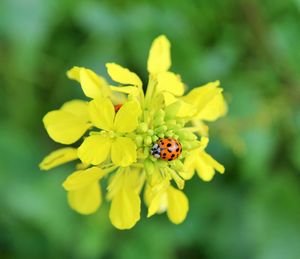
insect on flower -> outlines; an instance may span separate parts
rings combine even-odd
[[[67,192],[67,197],[71,208],[81,214],[91,214],[98,210],[102,202],[102,193],[100,181],[107,179],[106,197],[111,203],[109,214],[110,221],[117,229],[130,229],[140,220],[141,202],[141,192],[143,194],[149,217],[155,214],[166,212],[169,219],[176,224],[183,222],[189,209],[188,200],[183,191],[185,181],[191,179],[195,171],[203,181],[210,181],[216,172],[224,173],[224,167],[204,151],[208,143],[208,128],[204,121],[213,121],[226,114],[227,110],[219,80],[194,88],[184,96],[186,88],[179,75],[171,72],[170,42],[163,34],[154,40],[150,49],[147,65],[149,77],[146,93],[144,92],[142,82],[138,75],[128,69],[114,63],[106,63],[107,73],[117,85],[111,85],[102,77],[85,67],[74,67],[66,73],[69,78],[79,82],[87,100],[71,100],[58,109],[47,113],[42,120],[48,134],[54,141],[66,145],[80,143],[78,147],[68,146],[57,150],[46,156],[40,164],[41,170],[48,170],[65,163],[77,160],[76,170],[63,182],[63,187]]]
[[[163,160],[170,161],[174,160],[178,158],[182,151],[182,147],[180,143],[175,139],[169,138],[164,138],[166,139],[161,139],[155,144],[154,145],[151,150],[151,154],[156,158],[160,158]]]
[[[115,112],[118,112],[122,106],[122,104],[116,104],[118,105],[114,105]]]

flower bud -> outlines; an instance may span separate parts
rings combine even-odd
[[[159,132],[158,133],[164,132],[168,130],[168,127],[166,125],[162,125],[162,126],[155,128],[155,132]]]
[[[136,135],[135,138],[136,145],[139,147],[141,147],[143,143],[143,137],[140,135]]]
[[[152,142],[156,142],[159,138],[158,136],[154,135],[152,137]]]
[[[154,133],[155,132],[151,129],[150,129],[147,131],[148,135],[152,136]]]
[[[138,126],[138,130],[143,133],[147,131],[148,129],[148,127],[146,123],[144,122],[140,123],[140,125]]]
[[[144,145],[147,146],[148,146],[152,144],[152,138],[150,136],[146,136],[145,138],[144,136]]]

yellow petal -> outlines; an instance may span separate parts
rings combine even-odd
[[[110,89],[115,92],[127,94],[130,94],[134,96],[138,96],[139,94],[139,88],[138,88],[134,86],[124,86],[118,87],[114,86],[110,86]],[[127,99],[125,98],[124,98],[125,100]],[[121,101],[124,102],[124,100]]]
[[[217,171],[222,174],[224,173],[225,169],[223,165],[222,165],[213,158],[208,154],[204,151],[203,151],[201,155],[203,160],[208,164],[211,166]]]
[[[136,149],[137,149],[136,145],[132,139],[125,137],[118,137],[113,141],[111,149],[111,156],[112,162],[116,165],[124,167],[128,166],[133,163],[136,162],[137,157],[137,153]]]
[[[154,40],[150,49],[147,66],[149,74],[157,74],[161,72],[167,71],[170,67],[171,66],[170,49],[170,43],[166,36],[165,35],[161,35]]]
[[[108,183],[109,181],[109,183],[107,187],[107,194],[106,198],[109,200],[113,200],[112,199],[122,188],[124,183],[123,181],[125,168],[121,167],[119,167],[116,173],[110,176]]]
[[[79,213],[87,215],[96,212],[97,210],[100,206],[102,201],[101,192],[100,186],[98,182],[94,182],[84,187],[83,188],[68,192],[68,200],[70,207]]]
[[[209,141],[209,138],[205,136],[204,136],[202,137],[201,137],[200,141],[199,145],[200,143],[200,150],[204,150],[207,146]]]
[[[178,117],[183,118],[188,117],[192,117],[196,112],[197,111],[195,107],[192,105],[174,96],[174,94],[168,92],[164,92],[163,95],[164,101],[167,108],[167,109],[171,109],[175,111],[170,112]]]
[[[101,135],[91,135],[85,139],[81,145],[78,149],[78,156],[83,163],[86,164],[98,165],[99,164],[106,160],[110,151],[111,147],[111,140],[109,137]]]
[[[194,126],[198,128],[197,133],[201,136],[206,136],[207,138],[209,132],[209,128],[204,122],[200,120],[195,119],[191,121]]]
[[[64,104],[61,108],[62,111],[65,111],[73,114],[80,117],[85,120],[88,121],[89,119],[88,106],[88,102],[81,100],[72,100],[65,103]]]
[[[152,199],[152,189],[148,183],[148,181],[146,185],[145,186],[144,191],[143,195],[144,193],[144,202],[147,207],[149,207]]]
[[[203,86],[195,88],[188,94],[187,95],[182,97],[181,100],[182,100],[192,105],[196,108],[196,112],[197,111],[195,115],[192,115],[196,118],[199,119],[199,115],[207,106],[217,95],[221,94],[222,90],[222,89],[218,87],[221,83],[219,81],[215,81],[207,84]]]
[[[166,191],[160,191],[153,196],[149,204],[147,217],[150,217],[157,213],[162,213],[166,211],[168,207],[168,196]]]
[[[98,180],[102,178],[105,174],[103,170],[97,167],[92,167],[88,169],[76,171],[67,177],[68,178],[64,181],[63,186],[66,191],[73,191],[84,188],[94,182],[98,182]]]
[[[196,160],[195,166],[198,176],[204,181],[211,181],[215,173],[213,167],[208,164],[207,164],[201,157]]]
[[[222,94],[223,93],[218,93],[196,116],[195,118],[198,119],[209,121],[214,121],[220,117],[224,116],[227,112],[227,105]]]
[[[67,72],[67,75],[70,79],[78,81],[81,85],[83,91],[86,96],[92,98],[106,97],[110,95],[110,90],[107,83],[104,78],[103,78],[99,76],[91,70],[87,69],[83,67],[79,67],[75,66]]]
[[[112,223],[116,228],[121,229],[129,229],[133,227],[137,222],[140,218],[140,207],[141,201],[138,193],[131,189],[123,189],[113,197],[110,209],[109,216]]]
[[[144,196],[145,202],[148,207],[148,212],[147,217],[150,217],[156,213],[162,213],[166,211],[168,207],[168,200],[167,191],[170,184],[170,180],[166,178],[162,179],[158,182],[156,182],[156,185],[151,186],[148,184],[145,189],[144,194]]]
[[[91,70],[83,68],[81,68],[80,73],[80,81],[82,88],[83,91],[86,96],[94,99],[97,98],[101,98],[106,97],[110,95],[110,90],[107,83],[104,78],[103,78],[99,76]]]
[[[194,156],[190,155],[186,157],[184,163],[184,170],[179,172],[182,178],[186,180],[188,180],[192,178],[194,174],[195,170],[195,164],[196,162]]]
[[[180,118],[193,117],[196,112],[196,108],[191,105],[181,100],[180,101],[180,106],[178,111],[176,115],[176,116]]]
[[[77,149],[68,147],[67,148],[63,148],[56,150],[52,152],[47,156],[43,159],[43,160],[39,165],[40,169],[44,170],[48,170],[65,163],[78,159],[77,153]]]
[[[109,76],[116,82],[127,85],[133,85],[141,87],[142,85],[142,83],[140,79],[137,75],[126,68],[114,63],[107,63],[106,65]]]
[[[170,186],[168,190],[168,207],[167,214],[169,218],[174,224],[178,224],[185,220],[189,207],[187,198],[183,192],[178,190],[171,186]]]
[[[43,121],[45,127],[50,137],[55,141],[64,144],[71,144],[78,140],[86,131],[90,126],[86,119],[85,119],[72,113],[60,110],[56,110],[48,113],[44,116]]]
[[[138,102],[133,100],[134,101],[129,101],[125,103],[117,113],[115,118],[114,125],[114,129],[118,132],[131,132],[137,128],[138,124],[138,119],[141,114],[141,110],[140,106]]]
[[[175,181],[176,184],[179,189],[183,189],[184,188],[184,184],[185,184],[184,180],[180,177],[181,175],[181,173],[179,177],[179,173],[178,173],[172,169],[168,167],[165,170],[165,172],[169,174],[171,178]]]
[[[157,77],[157,84],[156,91],[158,92],[165,91],[173,94],[176,96],[182,96],[184,92],[184,84],[181,82],[180,77],[179,77],[175,74],[171,72],[161,72]]]
[[[78,81],[80,84],[80,69],[82,68],[75,66],[73,68],[67,71],[67,77],[70,79]]]
[[[189,155],[187,156],[186,157],[184,161],[184,171],[179,173],[185,180],[188,180],[192,178],[195,172],[197,165],[197,161],[199,158],[200,149],[198,147],[198,149],[190,151]]]
[[[164,92],[163,94],[165,105],[167,106],[178,101],[178,98],[177,98],[172,94],[168,92]]]
[[[198,158],[196,162],[196,169],[199,176],[202,180],[206,181],[210,181],[213,177],[215,173],[215,169],[216,170],[221,173],[224,173],[225,169],[224,166],[219,163],[204,151],[202,151],[198,156]]]
[[[114,107],[112,103],[108,98],[103,98],[105,99],[97,99],[90,101],[89,106],[89,112],[91,120],[93,125],[100,129],[101,129],[108,130],[106,131],[112,130],[113,126],[114,116],[115,118],[115,112]]]

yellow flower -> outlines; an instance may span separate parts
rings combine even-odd
[[[184,221],[189,209],[188,200],[183,191],[186,181],[193,177],[195,170],[203,181],[210,181],[216,171],[223,173],[225,168],[204,151],[208,143],[208,128],[203,121],[213,121],[226,114],[227,109],[218,80],[195,88],[184,97],[186,87],[180,76],[170,71],[171,65],[170,43],[166,36],[162,35],[153,40],[150,50],[147,65],[149,76],[147,90],[144,94],[142,81],[137,74],[115,63],[106,63],[107,72],[116,85],[111,85],[102,77],[85,67],[74,67],[66,73],[68,77],[79,82],[88,101],[76,100],[65,103],[60,109],[47,113],[43,119],[46,130],[53,140],[62,144],[73,144],[77,147],[65,147],[50,153],[40,164],[41,170],[48,170],[67,162],[80,159],[77,170],[66,179],[63,185],[68,194],[68,201],[72,209],[82,214],[94,213],[102,204],[102,197],[99,181],[105,177],[109,178],[106,196],[111,203],[109,214],[110,221],[117,229],[130,229],[139,221],[141,209],[141,192],[143,192],[148,211],[148,217],[165,212],[172,223],[178,224]]]
[[[46,156],[40,164],[41,165],[39,165],[42,170],[49,170],[55,167],[68,162],[78,159],[77,150],[77,149],[69,147],[65,147],[67,148],[62,148],[52,152],[47,156]]]
[[[75,66],[67,72],[67,76],[71,79],[78,81],[81,85],[83,91],[86,96],[93,99],[107,97],[111,95],[111,91],[106,81],[103,77],[99,76],[95,73],[92,70],[81,67],[77,67]]]
[[[149,185],[146,186],[145,193],[145,201],[148,206],[148,217],[150,217],[156,213],[162,213],[166,211],[169,219],[175,224],[178,224],[185,220],[188,210],[189,205],[188,204],[188,199],[182,191],[178,190],[171,185],[169,180],[165,179],[162,182],[152,187]]]
[[[189,155],[185,157],[184,165],[185,171],[183,175],[182,175],[185,180],[189,179],[193,176],[195,171],[196,171],[198,175],[202,180],[206,181],[210,181],[213,177],[215,173],[215,171],[217,171],[222,174],[223,174],[225,170],[224,166],[219,163],[208,154],[206,153],[204,149],[205,149],[208,143],[208,138],[204,137],[202,137],[200,145],[200,147],[191,151]]]
[[[85,132],[91,127],[91,123],[89,122],[88,107],[88,103],[84,101],[78,100],[74,100],[66,103],[58,110],[51,111],[44,116],[43,121],[46,129],[50,137],[55,141],[64,144],[71,144],[75,142],[82,137]]]
[[[110,153],[112,162],[116,165],[125,167],[136,161],[136,144],[132,139],[122,135],[134,131],[138,125],[138,118],[140,115],[140,108],[138,102],[133,100],[125,103],[117,113],[115,113],[114,107],[110,99],[107,98],[103,99],[94,99],[89,104],[90,117],[93,125],[98,128],[104,130],[98,134],[94,134],[85,138],[78,150],[78,155],[82,162],[86,164],[98,165],[105,161]]]
[[[109,215],[111,221],[114,226],[120,229],[129,229],[133,227],[137,222],[140,218],[141,203],[140,196],[140,192],[142,187],[144,183],[144,175],[140,173],[140,170],[136,169],[125,168],[120,168],[112,178],[108,187],[108,199],[112,200]]]

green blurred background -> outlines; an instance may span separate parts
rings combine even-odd
[[[300,116],[300,0],[258,1],[247,0],[185,1],[141,1],[1,0],[0,5],[0,242],[0,258],[189,258],[296,259],[300,257]],[[147,219],[144,207],[141,221],[131,231],[119,231],[113,228],[108,219],[108,203],[104,204],[96,214],[89,216],[78,215],[68,207],[61,183],[73,169],[73,165],[63,166],[50,172],[40,172],[37,165],[45,155],[60,146],[49,139],[40,120],[47,111],[58,108],[64,101],[84,97],[79,86],[66,78],[65,71],[75,65],[84,66],[106,75],[104,63],[114,61],[136,71],[146,81],[146,61],[151,41],[161,33],[167,35],[172,43],[173,71],[180,73],[190,88],[220,78],[229,106],[228,116],[211,125],[211,140],[208,151],[227,168],[225,175],[217,175],[211,183],[204,183],[196,177],[187,184],[185,189],[190,201],[190,209],[186,222],[177,226],[168,221],[165,214]]]

